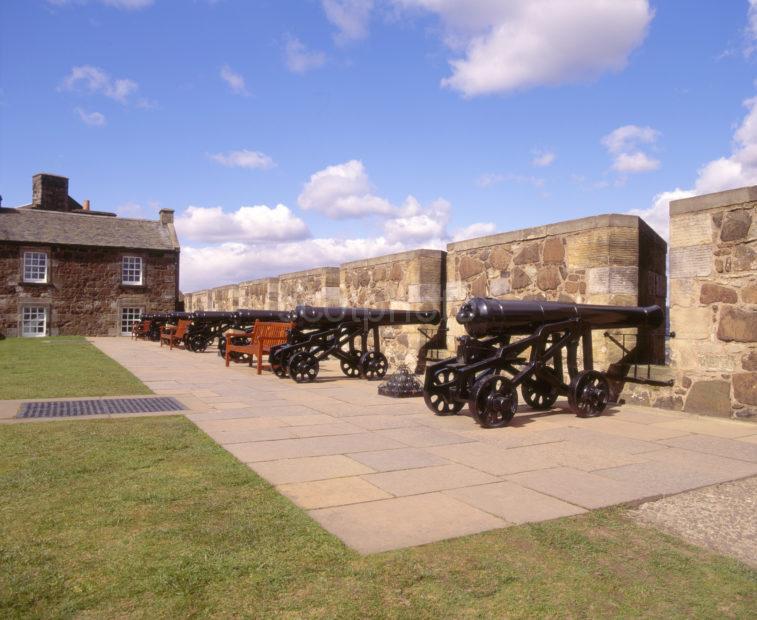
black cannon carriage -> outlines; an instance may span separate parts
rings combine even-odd
[[[289,376],[297,382],[314,381],[318,375],[320,362],[331,356],[339,359],[342,372],[349,377],[360,377],[370,380],[381,379],[387,374],[388,362],[380,347],[379,328],[385,326],[439,324],[441,317],[437,310],[419,311],[383,309],[332,307],[319,307],[299,305],[291,313],[288,320],[293,323],[293,328],[289,331],[287,343],[273,347],[269,356],[270,365],[278,377]]]
[[[656,328],[662,325],[665,316],[660,306],[628,307],[570,304],[555,302],[523,301],[503,301],[487,298],[472,298],[461,307],[456,317],[468,334],[458,339],[457,356],[427,366],[424,384],[424,398],[428,407],[438,415],[456,414],[467,404],[472,414],[484,428],[506,426],[514,415],[518,404],[517,387],[521,390],[524,401],[533,409],[544,410],[551,408],[560,394],[568,397],[570,407],[581,417],[596,417],[606,408],[610,395],[610,387],[606,374],[593,369],[592,330],[611,328]],[[581,347],[583,369],[579,370],[578,347]],[[563,352],[567,366],[568,383],[565,379]],[[524,336],[514,342],[513,336]]]
[[[246,332],[247,336],[241,334],[232,340],[235,344],[246,344],[251,334],[256,321],[267,322],[288,322],[291,313],[288,311],[245,309],[237,309],[232,314],[231,318],[232,322],[223,328],[219,335],[218,351],[218,355],[225,358],[226,352],[226,341],[224,334],[228,328],[242,332]],[[232,357],[239,362],[238,354],[232,353]]]
[[[174,311],[176,312],[163,312],[145,313],[141,315],[141,319],[151,321],[148,337],[151,341],[156,342],[160,341],[160,334],[162,329],[168,324],[174,324],[183,319],[187,320],[191,318],[191,313]]]

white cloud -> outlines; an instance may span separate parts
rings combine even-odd
[[[451,206],[449,202],[441,198],[435,200],[429,206],[424,208],[414,196],[408,196],[402,206],[397,212],[396,216],[389,219],[384,223],[384,229],[387,239],[391,242],[399,241],[406,242],[415,242],[433,240],[440,240],[445,239],[447,235],[446,229],[450,218]]]
[[[286,37],[284,52],[285,63],[288,69],[295,73],[303,73],[320,67],[325,63],[326,57],[323,52],[308,49],[297,37]]]
[[[265,246],[236,243],[226,243],[211,247],[182,246],[181,290],[189,292],[220,285],[225,282],[231,283],[326,265],[338,265],[344,262],[399,252],[408,249],[400,243],[390,243],[384,237],[344,239],[326,238],[311,239],[295,242],[270,244]]]
[[[351,160],[342,164],[332,165],[311,175],[298,198],[298,203],[303,209],[316,211],[335,219],[361,217],[378,214],[388,215],[394,211],[393,206],[385,199],[375,195],[374,190],[362,162],[358,160]]]
[[[74,66],[70,73],[63,81],[60,87],[61,90],[74,91],[84,90],[85,92],[101,94],[122,104],[127,104],[130,96],[138,90],[138,84],[133,80],[124,78],[114,79],[103,69],[89,65]]]
[[[633,173],[653,171],[659,168],[660,164],[659,160],[653,159],[642,150],[642,146],[653,146],[659,138],[660,132],[648,126],[643,127],[635,125],[626,125],[617,128],[602,138],[601,142],[613,157],[613,169],[622,173]]]
[[[322,6],[328,20],[337,27],[338,32],[335,38],[338,43],[343,43],[364,38],[368,32],[368,24],[373,6],[373,0],[322,0]]]
[[[457,90],[467,97],[532,88],[536,86],[578,82],[597,77],[607,71],[619,71],[627,65],[629,54],[643,41],[654,13],[647,0],[574,0],[568,1],[538,0],[393,0],[398,7],[421,9],[438,15],[446,30],[445,42],[454,52],[463,54],[449,62],[453,73],[442,81],[442,85]]]
[[[490,222],[480,222],[455,230],[452,236],[452,241],[460,241],[494,234],[496,232],[497,228],[495,224]]]
[[[77,106],[74,110],[85,124],[92,126],[100,127],[106,125],[106,118],[102,113],[94,111],[95,112],[88,112]]]
[[[207,243],[215,243],[232,241],[243,242],[266,242],[287,241],[306,238],[310,235],[307,225],[282,203],[273,208],[263,205],[243,206],[233,213],[227,213],[220,207],[207,208],[191,206],[175,220],[175,225],[180,238]]]
[[[534,157],[532,160],[532,164],[537,167],[548,167],[554,162],[556,158],[556,154],[551,150],[544,150],[538,149],[533,152]]]
[[[640,216],[664,238],[668,238],[669,202],[672,200],[757,184],[757,96],[743,102],[748,112],[734,133],[731,155],[713,160],[700,167],[693,188],[689,189],[676,188],[675,190],[663,192],[655,196],[650,208],[633,210],[628,213]]]
[[[748,23],[746,30],[746,40],[747,40],[744,51],[746,56],[750,56],[757,48],[757,0],[749,0],[748,15],[747,17]]]
[[[255,151],[243,149],[242,150],[230,151],[223,153],[211,154],[210,158],[224,166],[253,169],[269,169],[275,166],[275,163],[271,157],[259,151]]]
[[[227,64],[221,67],[219,74],[222,80],[226,82],[233,93],[245,96],[249,96],[244,77],[240,74],[234,72]]]
[[[660,165],[659,160],[653,159],[641,151],[631,153],[620,153],[615,159],[613,163],[613,169],[619,172],[634,173],[652,171],[658,169]]]

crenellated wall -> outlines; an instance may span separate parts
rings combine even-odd
[[[677,336],[671,340],[672,364],[676,374],[675,398],[685,411],[731,417],[757,417],[757,187],[749,187],[670,202],[670,226],[671,328]]]
[[[340,289],[341,303],[347,306],[409,310],[437,310],[444,313],[443,290],[445,251],[422,249],[342,264],[340,268]],[[382,327],[380,331],[383,351],[387,356],[392,367],[402,363],[407,364],[412,370],[416,364],[419,350],[440,329],[434,326],[410,325],[398,327]]]
[[[531,299],[590,304],[604,304],[628,306],[659,304],[664,306],[666,293],[665,266],[666,243],[638,217],[627,215],[601,215],[462,241],[448,245],[446,294],[448,322],[451,336],[461,336],[465,330],[453,319],[458,308],[468,297],[485,296],[501,299]],[[643,334],[638,338],[637,355],[657,363],[664,363],[664,327],[652,333]],[[619,360],[623,353],[619,348],[596,331],[593,338],[595,363],[599,369]],[[613,330],[626,335],[628,345],[637,346],[636,330]]]

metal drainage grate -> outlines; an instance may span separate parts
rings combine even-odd
[[[29,402],[22,403],[21,408],[16,417],[21,418],[37,418],[82,416],[102,414],[114,414],[143,413],[183,410],[187,408],[173,397],[149,397],[141,398],[99,399],[67,401]]]

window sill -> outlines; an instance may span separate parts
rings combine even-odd
[[[21,281],[20,283],[22,286],[35,287],[43,288],[48,287],[53,287],[53,284],[50,282],[37,282]]]

